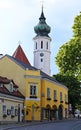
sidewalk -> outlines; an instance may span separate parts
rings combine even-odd
[[[16,128],[26,126],[35,125],[44,124],[49,122],[53,122],[51,121],[34,121],[36,122],[32,121],[34,122],[27,122],[13,123],[9,124],[11,123],[1,124],[0,125],[0,130],[9,130],[11,128]]]
[[[40,121],[26,122],[15,123],[9,124],[11,123],[4,124],[0,124],[0,130],[9,130],[11,128],[17,128],[25,126],[33,125],[37,125],[49,123],[54,123],[58,122],[67,121],[78,120],[74,118],[71,119],[66,119],[62,120],[50,121]]]

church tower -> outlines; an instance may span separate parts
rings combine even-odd
[[[39,19],[39,23],[34,27],[34,30],[37,35],[33,38],[34,42],[34,67],[36,67],[36,68],[41,70],[45,73],[49,75],[50,75],[50,53],[51,55],[50,46],[51,39],[48,34],[49,34],[51,30],[50,26],[47,25],[45,15],[44,17],[43,8],[42,6],[42,10],[41,15]]]

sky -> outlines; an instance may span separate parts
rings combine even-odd
[[[41,9],[42,5],[43,2],[44,10],[44,16],[45,14],[47,24],[51,27],[51,31],[49,35],[52,39],[51,44],[51,75],[59,73],[58,72],[58,68],[55,63],[55,58],[59,50],[60,46],[69,41],[73,34],[72,30],[72,26],[74,22],[74,18],[80,13],[81,9],[81,0],[42,0],[44,1],[38,0],[0,0],[0,54],[4,54],[2,55],[8,54],[12,56],[14,52],[18,46],[19,45],[19,41],[21,41],[21,46],[23,49],[27,57],[32,65],[33,65],[33,58],[34,44],[33,39],[36,35],[34,31],[34,25],[35,27],[38,23],[42,8]]]

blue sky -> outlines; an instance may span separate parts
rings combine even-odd
[[[33,38],[35,35],[34,30],[34,26],[38,24],[40,15],[41,13],[41,0],[0,0],[0,53],[5,55],[6,54],[12,55],[17,47],[18,47],[18,43],[20,40],[22,44],[21,45],[27,57],[32,65],[33,65],[33,55],[34,45]],[[60,46],[69,40],[72,36],[72,24],[73,26],[75,16],[78,15],[81,10],[81,0],[43,0],[44,10],[44,12],[46,19],[47,24],[51,26],[51,30],[50,37],[52,38],[51,47],[51,75],[54,74],[58,73],[58,69],[56,65],[55,64],[55,57],[58,51]]]

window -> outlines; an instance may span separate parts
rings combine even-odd
[[[50,88],[47,88],[47,99],[50,100]]]
[[[18,116],[18,109],[15,109],[15,116]]]
[[[13,92],[13,84],[14,83],[10,82],[10,92]]]
[[[54,90],[54,101],[57,101],[57,92],[58,91]]]
[[[66,101],[66,93],[65,95],[65,103]]]
[[[43,41],[41,41],[41,49],[43,49]]]
[[[35,98],[37,94],[37,89],[36,91],[37,87],[33,85],[30,85],[30,97],[34,98],[33,97]]]
[[[11,106],[11,115],[12,117],[15,116],[15,111],[14,106]]]
[[[67,105],[68,101],[68,97],[65,93],[65,102]]]
[[[43,59],[41,57],[41,62],[43,62]]]
[[[62,96],[62,92],[60,92],[60,102],[63,102]]]
[[[2,109],[3,111],[3,116],[6,116],[7,114],[6,104],[5,106],[4,104]]]
[[[7,115],[10,115],[11,114],[11,110],[9,109],[7,109]]]
[[[36,50],[37,48],[37,41],[36,43]]]
[[[47,41],[46,48],[47,50],[48,48],[48,43]]]

